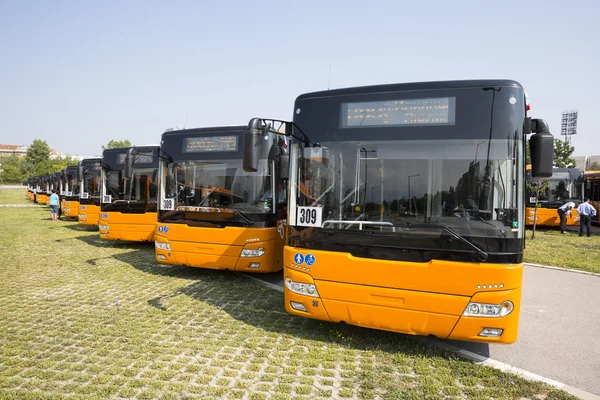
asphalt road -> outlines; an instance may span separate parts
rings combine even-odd
[[[600,277],[566,271],[526,266],[524,270],[524,277],[518,342],[511,345],[492,345],[444,340],[440,341],[478,354],[600,396]],[[253,276],[283,288],[282,273],[277,273]]]

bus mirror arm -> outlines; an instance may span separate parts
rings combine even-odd
[[[124,162],[123,177],[126,180],[131,180],[133,176],[134,150],[134,148],[129,148],[126,154]]]
[[[279,175],[280,179],[284,180],[288,180],[289,178],[289,162],[290,162],[288,154],[281,154],[279,157],[279,166],[278,164],[279,171]]]
[[[263,124],[262,119],[258,118],[252,118],[249,123],[246,132],[244,133],[243,146],[243,169],[247,172],[258,172],[259,156],[260,136],[262,136],[266,128]]]
[[[531,130],[534,134],[530,139],[530,149],[531,169],[532,177],[544,178],[548,178],[552,176],[554,149],[554,140],[553,136],[549,131],[549,126],[547,122],[541,119],[532,119],[530,122]]]

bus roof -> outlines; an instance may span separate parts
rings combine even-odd
[[[193,128],[177,130],[167,131],[163,132],[163,136],[170,136],[187,135],[197,133],[201,134],[204,133],[208,133],[229,132],[233,131],[238,132],[245,132],[247,129],[247,124],[242,126],[227,126],[211,127]]]
[[[444,81],[418,82],[376,85],[353,87],[313,92],[303,94],[297,97],[296,101],[305,99],[355,94],[380,93],[401,91],[434,90],[472,88],[483,87],[510,87],[523,89],[522,85],[514,80],[490,79],[484,80],[466,80]]]

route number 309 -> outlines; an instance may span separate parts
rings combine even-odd
[[[297,222],[296,220],[298,226],[306,226],[321,227],[322,223],[322,207],[297,207]]]

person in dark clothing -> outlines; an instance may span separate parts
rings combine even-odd
[[[566,221],[567,217],[572,211],[575,207],[575,203],[571,202],[568,202],[563,205],[559,207],[557,211],[560,219],[560,229],[562,234],[566,234]]]

